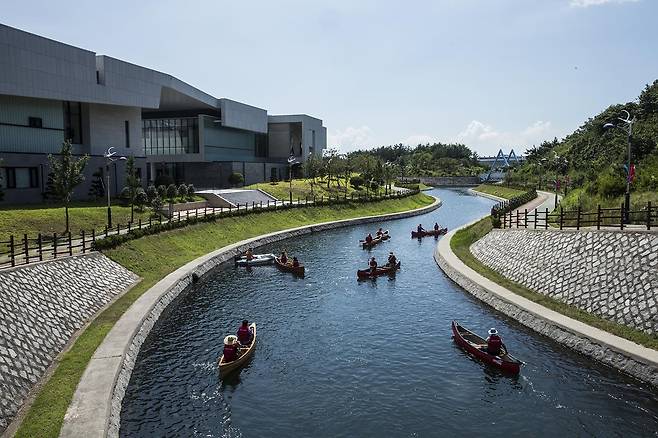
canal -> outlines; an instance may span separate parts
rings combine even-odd
[[[467,294],[444,275],[431,258],[436,241],[429,237],[421,241],[410,239],[410,230],[420,222],[428,227],[436,221],[452,229],[485,214],[493,202],[470,194],[464,189],[430,191],[445,202],[440,209],[419,217],[381,223],[394,237],[369,252],[358,247],[357,241],[380,224],[358,226],[319,233],[265,247],[256,252],[277,252],[284,248],[301,259],[308,273],[300,280],[269,265],[248,270],[228,264],[171,305],[143,344],[123,404],[120,435],[126,437],[163,436],[323,437],[446,436],[655,436],[658,429],[658,394],[649,387],[575,353],[505,317]],[[470,358],[453,344],[449,327],[452,318],[484,335],[489,327],[496,327],[513,354],[527,363],[518,377],[508,377]],[[225,334],[234,333],[243,317],[258,323],[258,345],[248,366],[224,381],[220,380],[216,364]],[[383,263],[392,249],[402,261],[402,268],[394,278],[384,277],[357,283],[355,269],[365,267],[369,254]]]

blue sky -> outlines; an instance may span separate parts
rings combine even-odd
[[[0,20],[5,24],[172,74],[214,96],[231,98],[268,109],[271,114],[304,112],[322,118],[328,129],[330,146],[340,146],[343,150],[399,143],[413,144],[435,141],[462,141],[483,155],[495,153],[500,146],[522,151],[534,143],[566,135],[610,104],[635,99],[644,86],[658,78],[658,0],[518,0],[296,1],[114,1],[24,1],[3,3]]]

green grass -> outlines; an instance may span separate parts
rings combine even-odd
[[[485,184],[481,184],[473,189],[473,190],[492,195],[497,196],[501,198],[508,199],[521,195],[525,193],[525,191],[519,189],[511,188],[501,185]]]
[[[293,199],[304,199],[307,197],[312,198],[311,186],[313,186],[313,194],[318,198],[322,196],[326,197],[330,196],[334,197],[338,195],[344,196],[345,192],[345,178],[340,178],[336,179],[332,178],[329,189],[326,180],[316,179],[315,183],[311,184],[312,180],[308,179],[293,179],[292,186]],[[289,200],[290,182],[280,181],[276,183],[261,183],[245,186],[246,189],[260,189],[281,200]],[[359,193],[349,184],[348,191],[348,197],[352,193]],[[340,181],[340,186],[337,185]]]
[[[64,354],[52,377],[44,385],[21,425],[16,436],[29,438],[58,436],[65,414],[80,379],[91,357],[113,325],[137,298],[166,275],[188,262],[211,251],[244,239],[279,230],[333,220],[405,211],[429,205],[434,202],[434,198],[421,193],[405,198],[361,204],[348,204],[332,206],[302,208],[223,218],[213,223],[204,223],[131,241],[115,249],[109,250],[105,254],[142,277],[141,282],[120,298],[96,318],[77,340],[69,351]]]
[[[434,188],[434,187],[426,185],[425,184],[421,182],[420,184],[419,182],[419,188],[421,191],[430,190]]]
[[[483,264],[470,252],[470,246],[492,230],[491,219],[487,216],[478,222],[456,233],[452,238],[450,244],[453,251],[462,262],[480,274],[511,291],[536,303],[574,319],[652,349],[658,349],[658,336],[653,336],[617,323],[612,322],[555,299],[534,291],[520,284],[509,279]]]
[[[46,234],[61,233],[65,230],[65,215],[64,208],[53,204],[2,206],[0,210],[0,241],[8,240],[9,236],[13,235],[17,238],[21,238],[26,232],[30,238],[35,238],[38,233]],[[73,202],[69,209],[70,226],[72,234],[78,234],[82,229],[89,233],[91,229],[102,230],[107,223],[107,205],[102,201],[97,202]],[[130,206],[112,205],[112,221],[114,226],[121,224],[126,225],[130,219]],[[148,209],[142,212],[135,211],[135,221],[148,219],[150,213]],[[197,196],[198,200],[204,199]],[[113,200],[113,204],[117,201]]]

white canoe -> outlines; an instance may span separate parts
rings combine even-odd
[[[271,254],[258,254],[254,255],[253,259],[248,261],[244,255],[236,260],[237,264],[241,266],[247,266],[264,265],[273,263],[276,255],[269,253]]]

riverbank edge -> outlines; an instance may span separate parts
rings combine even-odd
[[[210,273],[221,264],[232,259],[250,246],[257,247],[289,238],[326,230],[365,223],[401,219],[427,213],[436,210],[443,204],[437,197],[431,205],[409,211],[326,222],[284,230],[247,239],[215,250],[188,263],[166,276],[137,299],[115,324],[93,355],[80,380],[66,414],[59,437],[117,437],[119,433],[121,405],[138,354],[142,344],[166,307],[191,285]]]
[[[434,258],[436,262],[446,275],[464,290],[495,309],[537,332],[602,363],[614,368],[653,386],[658,388],[658,351],[650,349],[568,317],[531,301],[512,292],[479,274],[462,262],[451,249],[450,242],[455,233],[481,220],[480,218],[447,233],[435,247]]]
[[[468,188],[468,192],[476,196],[480,196],[489,199],[499,202],[504,201],[508,200],[507,199],[493,195],[483,192],[478,191],[473,188]]]

